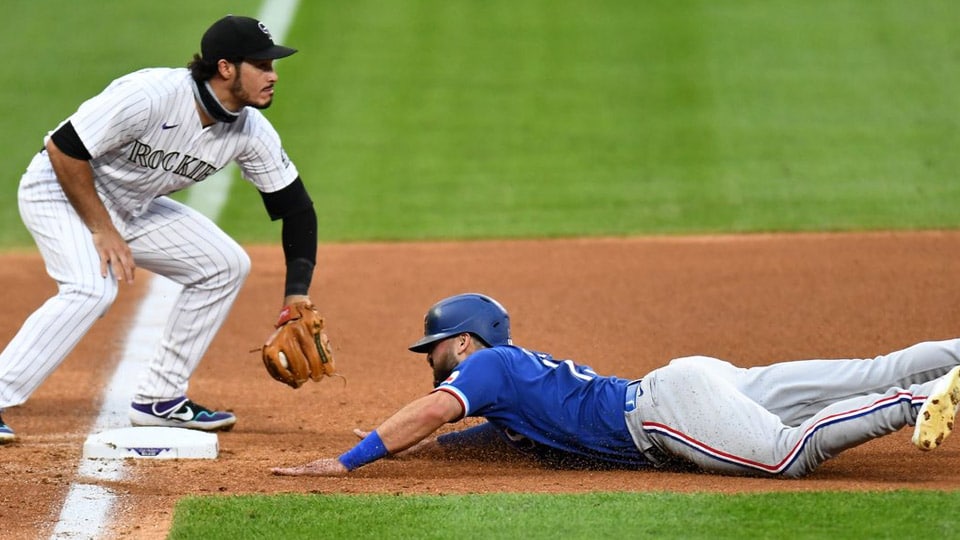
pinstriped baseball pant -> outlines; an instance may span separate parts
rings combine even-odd
[[[177,397],[186,394],[189,380],[226,317],[250,270],[250,258],[240,246],[210,220],[198,212],[169,198],[160,197],[141,216],[133,216],[108,207],[120,233],[127,241],[138,267],[166,277],[181,285],[182,289],[168,318],[156,351],[146,364],[139,388],[132,399],[140,401]],[[118,282],[112,272],[106,279],[100,276],[100,262],[89,231],[65,198],[45,192],[24,193],[21,186],[20,209],[23,221],[32,234],[43,257],[47,272],[58,283],[58,291],[30,316],[0,355],[0,409],[22,404],[62,362],[94,324],[112,305],[118,292]]]

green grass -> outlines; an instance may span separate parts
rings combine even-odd
[[[343,241],[827,230],[960,228],[960,41],[955,38],[960,5],[952,0],[813,0],[809,1],[607,0],[352,0],[348,2],[303,0],[287,42],[302,52],[279,63],[278,101],[268,112],[318,204],[322,241]],[[177,506],[172,538],[374,537],[559,538],[638,537],[782,538],[949,537],[956,526],[957,492],[767,494],[733,496],[644,493],[561,496],[516,495],[415,497],[304,496],[188,498]],[[0,44],[7,52],[0,88],[0,177],[0,249],[22,248],[31,244],[16,209],[16,182],[45,134],[117,75],[145,66],[184,66],[209,23],[226,12],[255,14],[260,1],[108,0],[97,2],[6,0],[7,25]],[[241,242],[277,242],[277,224],[268,224],[258,196],[249,185],[235,181],[220,223]],[[918,530],[916,515],[928,516]]]
[[[960,183],[952,181],[960,162],[954,149],[960,141],[960,41],[950,38],[960,10],[954,2],[931,1],[914,4],[850,1],[784,2],[667,2],[530,0],[519,5],[507,0],[483,2],[392,2],[308,3],[297,19],[321,24],[296,24],[290,39],[302,44],[312,69],[303,72],[290,63],[274,117],[283,125],[308,124],[310,129],[285,136],[288,148],[325,201],[322,235],[337,240],[609,235],[739,231],[957,227]],[[246,205],[256,213],[250,192],[233,198],[231,213]]]
[[[958,492],[899,492],[858,494],[829,492],[742,494],[603,493],[546,496],[523,494],[444,496],[410,496],[294,495],[184,498],[177,504],[169,540],[254,538],[449,539],[548,539],[649,538],[666,539],[829,538],[833,540],[873,538],[910,538],[918,534],[933,538],[955,538],[956,512],[960,499]],[[919,524],[916,516],[925,516]]]
[[[960,40],[953,39],[960,4],[947,0],[890,0],[738,1],[526,0],[413,0],[405,1],[357,0],[349,2],[302,2],[287,40],[302,52],[278,63],[280,79],[276,104],[268,111],[319,206],[323,241],[572,236],[816,230],[957,228],[960,224],[960,183],[955,180],[960,164]],[[207,23],[226,10],[226,2],[104,2],[80,8],[66,2],[14,0],[10,30],[0,38],[10,52],[0,111],[7,125],[0,135],[3,173],[11,187],[0,194],[0,247],[30,242],[16,212],[14,184],[45,133],[116,75],[145,65],[182,65],[197,48],[198,37]],[[221,223],[243,242],[276,242],[278,226],[267,223],[258,195],[247,183],[234,183]],[[230,2],[231,11],[257,11],[259,1]],[[123,20],[108,32],[94,30],[97,20]]]

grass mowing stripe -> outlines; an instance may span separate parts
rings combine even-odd
[[[736,231],[957,227],[960,184],[949,181],[960,162],[956,153],[960,74],[960,52],[947,23],[957,8],[942,0],[924,0],[921,7],[892,2],[818,1],[799,4],[750,0],[734,4],[699,1],[641,3],[605,0],[585,5],[572,1],[490,2],[485,3],[418,1],[390,5],[361,0],[347,4],[311,3],[303,8],[302,19],[321,23],[291,34],[311,61],[309,71],[286,65],[283,94],[311,96],[303,100],[279,99],[271,115],[285,130],[285,142],[309,186],[324,199],[320,235],[326,240],[571,236]],[[227,227],[265,242],[274,231],[244,229],[241,222],[259,212],[254,193],[234,192],[228,213],[247,214]]]
[[[835,538],[901,538],[915,536],[918,530],[931,537],[952,537],[958,520],[955,515],[960,492],[814,492],[747,494],[605,493],[558,495],[511,494],[430,496],[352,495],[296,495],[186,498],[178,503],[169,540],[200,538],[379,538],[545,539],[646,538]]]
[[[959,6],[947,0],[894,1],[820,0],[805,2],[746,0],[737,3],[600,0],[587,4],[570,0],[409,1],[388,3],[360,0],[349,2],[307,2],[287,40],[302,52],[281,63],[276,104],[267,112],[322,208],[320,235],[326,241],[396,239],[573,236],[701,232],[893,228],[952,228],[960,226],[960,183],[951,181],[959,167],[960,41],[952,39]],[[132,1],[108,18],[129,18],[121,33],[73,33],[105,17],[103,11],[52,10],[13,0],[17,18],[6,37],[14,51],[20,43],[37,43],[35,54],[14,61],[1,112],[15,128],[5,131],[6,175],[14,183],[45,132],[77,106],[77,97],[100,89],[121,66],[180,63],[191,55],[201,23],[177,24],[162,35],[143,31],[143,20],[156,28],[166,12],[183,13],[170,3],[151,8]],[[224,227],[242,242],[274,242],[276,226],[263,227],[263,206],[251,186],[238,182],[225,209]],[[15,189],[0,191],[0,247],[30,243],[15,210]],[[72,50],[91,61],[63,64],[61,51]]]

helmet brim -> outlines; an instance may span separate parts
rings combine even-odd
[[[442,333],[440,334],[434,334],[425,336],[410,346],[408,349],[413,352],[418,353],[428,353],[436,343],[453,335],[448,333]]]
[[[439,342],[452,336],[458,335],[465,332],[452,332],[454,333],[432,334],[434,335],[425,336],[410,346],[408,349],[413,352],[420,353],[429,353],[434,346]],[[470,334],[473,338],[481,343],[486,347],[491,347],[491,345],[478,335],[471,333]],[[508,341],[509,345],[513,341]]]

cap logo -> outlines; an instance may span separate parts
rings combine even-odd
[[[261,31],[268,37],[272,39],[272,36],[266,26],[263,22],[258,22],[258,26]]]

